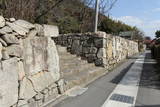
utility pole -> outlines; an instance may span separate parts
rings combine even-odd
[[[95,34],[97,32],[98,20],[99,7],[99,0],[96,0],[95,9],[95,16],[94,29]]]

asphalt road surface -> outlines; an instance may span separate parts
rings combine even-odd
[[[114,71],[100,78],[87,86],[88,90],[82,94],[75,97],[69,97],[56,105],[53,106],[56,107],[135,107],[160,107],[160,88],[159,73],[158,73],[155,60],[151,59],[150,55],[150,51],[149,51],[137,56],[129,58],[130,59],[113,70]]]

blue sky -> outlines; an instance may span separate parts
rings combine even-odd
[[[153,38],[155,37],[155,32],[156,30],[160,30],[160,0],[118,0],[118,1],[110,12],[110,14],[114,19],[119,20],[120,20],[125,23],[129,25],[136,26],[144,32],[146,36],[149,36]]]

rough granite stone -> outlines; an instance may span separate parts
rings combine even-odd
[[[36,31],[38,32],[38,36],[44,36],[43,26],[39,24],[34,24],[35,26]]]
[[[5,48],[3,48],[2,51],[2,59],[5,60],[6,60],[10,58],[8,53],[7,52]]]
[[[42,72],[38,73],[37,75],[35,75],[28,77],[32,82],[35,90],[38,92],[42,91],[43,90],[47,87],[48,87],[53,83],[55,82],[55,78],[52,76],[52,72]]]
[[[9,18],[9,21],[12,22],[16,21],[16,19],[14,18]]]
[[[24,20],[17,20],[13,23],[15,24],[22,27],[27,29],[31,29],[35,28],[34,24],[31,23]]]
[[[11,34],[6,34],[1,37],[7,44],[18,44],[19,43],[17,37],[16,39],[15,35]]]
[[[16,24],[15,25],[15,21],[14,23],[6,22],[7,25],[12,29],[19,34],[23,36],[27,36],[26,35],[29,31],[29,29],[25,28],[22,27]]]
[[[100,58],[106,58],[107,57],[106,54],[106,49],[105,48],[101,48],[98,50],[97,57]]]
[[[0,44],[0,61],[2,58],[2,53],[3,47],[1,43]]]
[[[26,74],[31,75],[37,74],[39,72],[44,71],[51,72],[51,74],[55,80],[55,81],[59,79],[60,74],[59,73],[59,58],[56,47],[53,40],[50,39],[52,38],[46,37],[35,37],[33,38],[28,38],[23,41],[24,50],[23,54],[24,52],[23,58],[24,56],[24,65]]]
[[[4,27],[5,25],[5,20],[3,16],[0,16],[0,28]]]
[[[25,76],[24,66],[22,61],[18,61],[18,70],[19,68],[18,73],[18,80],[22,81]]]
[[[2,60],[0,67],[1,65],[0,69],[1,67],[0,72],[0,85],[1,83],[0,88],[0,107],[8,107],[15,104],[18,100],[18,74],[17,70],[18,72],[17,58],[11,58],[11,59],[3,61]]]
[[[37,94],[35,90],[34,89],[32,82],[32,81],[25,77],[24,77],[22,81],[20,81],[20,86],[19,99],[23,99],[28,100],[30,99]]]
[[[61,79],[57,82],[59,93],[62,94],[65,92],[64,85],[64,79]]]
[[[36,36],[37,34],[37,30],[33,29],[35,30],[31,30],[27,35],[27,37],[32,38]]]
[[[2,39],[0,37],[0,42],[3,46],[7,47],[8,46],[6,42]]]
[[[18,58],[22,57],[23,53],[23,52],[22,48],[18,45],[12,45],[8,47],[6,47],[6,50],[10,57],[11,56],[18,57]]]
[[[57,26],[51,25],[43,25],[44,29],[43,27],[44,32],[44,36],[49,37],[55,37],[59,36],[59,31]]]

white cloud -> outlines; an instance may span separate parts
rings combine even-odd
[[[121,16],[123,17],[114,18],[115,20],[119,20],[125,23],[126,24],[133,26],[136,26],[140,29],[145,32],[146,36],[151,36],[153,39],[155,36],[155,31],[160,29],[160,20],[147,20],[143,19],[133,16]]]
[[[160,12],[160,8],[154,8],[156,9],[152,9],[152,12]]]
[[[136,26],[142,24],[143,24],[143,20],[140,19],[136,17],[132,16],[123,16],[116,19],[119,20],[129,25]]]

